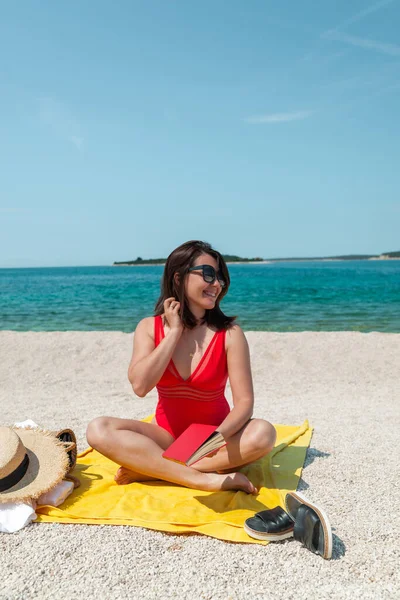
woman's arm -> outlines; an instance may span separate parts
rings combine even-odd
[[[233,402],[233,407],[230,413],[217,429],[226,438],[230,437],[242,428],[252,416],[254,403],[254,395],[251,371],[249,347],[245,336],[241,328],[237,325],[226,331],[227,341],[227,352],[228,374],[232,392]]]
[[[171,359],[175,348],[181,336],[182,332],[177,329],[170,329],[167,335],[155,349],[154,336],[154,317],[149,317],[140,321],[135,331],[132,357],[128,370],[128,378],[136,395],[143,398],[156,385],[161,378]]]

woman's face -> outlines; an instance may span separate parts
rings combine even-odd
[[[222,288],[218,278],[215,279],[214,283],[207,283],[203,278],[203,274],[201,270],[189,272],[185,278],[185,293],[189,303],[189,308],[193,311],[194,306],[199,308],[199,309],[210,310],[215,307],[217,297],[221,294]],[[199,255],[192,266],[208,265],[213,266],[217,274],[219,268],[217,260],[209,254]]]

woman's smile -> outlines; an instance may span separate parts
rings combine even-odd
[[[217,297],[217,293],[215,292],[205,290],[204,292],[203,290],[203,294],[214,299]]]

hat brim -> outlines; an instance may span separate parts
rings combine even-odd
[[[69,464],[68,457],[63,444],[50,432],[37,428],[13,428],[23,442],[29,457],[29,465],[26,473],[22,479],[12,487],[0,493],[0,505],[9,502],[21,502],[28,499],[32,499],[36,500],[39,496],[53,488],[58,482],[62,480],[68,469]]]

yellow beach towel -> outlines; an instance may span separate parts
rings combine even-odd
[[[242,470],[260,491],[256,497],[241,491],[206,492],[187,488],[161,481],[138,483],[120,486],[113,481],[118,465],[90,448],[79,455],[74,473],[81,481],[81,486],[74,491],[59,508],[45,505],[36,507],[37,522],[50,522],[125,525],[130,525],[174,533],[195,532],[232,542],[265,543],[249,537],[243,529],[244,521],[259,511],[278,505],[282,506],[286,492],[296,490],[312,434],[309,424],[307,420],[300,426],[276,425],[277,441],[274,449],[268,456],[253,463]],[[151,421],[151,417],[144,420]]]

